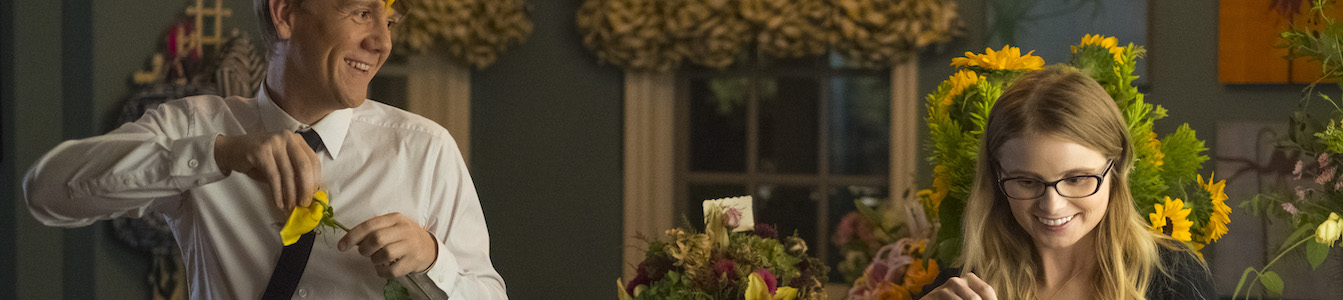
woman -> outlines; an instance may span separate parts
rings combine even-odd
[[[977,171],[964,216],[963,275],[936,283],[925,299],[1211,299],[1215,297],[1207,267],[1180,242],[1150,231],[1144,217],[1138,214],[1128,187],[1128,176],[1134,162],[1127,126],[1114,102],[1097,82],[1073,69],[1046,69],[1025,74],[1002,94],[991,111],[984,134]]]

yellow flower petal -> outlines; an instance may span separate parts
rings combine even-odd
[[[745,300],[770,300],[773,298],[769,293],[768,288],[762,277],[757,273],[751,273],[748,278],[748,285],[745,294]]]
[[[319,190],[314,196],[314,200],[309,206],[296,208],[292,211],[288,220],[280,231],[280,235],[285,246],[291,245],[298,241],[299,237],[304,234],[310,232],[317,227],[321,220],[328,200],[324,192]]]
[[[1172,199],[1165,197],[1164,204],[1154,204],[1155,212],[1148,215],[1152,225],[1151,230],[1160,233],[1164,233],[1164,228],[1167,224],[1166,220],[1170,220],[1170,224],[1172,227],[1171,237],[1184,242],[1188,242],[1192,240],[1190,229],[1194,223],[1187,218],[1192,211],[1192,208],[1184,208],[1184,202],[1180,199]]]
[[[772,299],[775,300],[793,300],[797,295],[798,291],[796,288],[788,287],[778,287],[775,294]]]
[[[624,285],[622,282],[622,280],[618,278],[616,282],[618,291],[619,291],[618,298],[620,300],[632,300],[632,298],[625,289]]]

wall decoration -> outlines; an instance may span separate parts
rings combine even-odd
[[[401,23],[394,26],[393,41],[397,45],[396,49],[403,49],[413,53],[422,53],[445,50],[449,57],[468,63],[477,69],[481,69],[494,63],[500,53],[512,45],[524,42],[530,35],[533,29],[533,24],[528,15],[528,8],[522,0],[420,0],[406,14]]]
[[[765,55],[771,57],[788,58],[822,54],[832,49],[856,66],[868,68],[885,68],[908,61],[923,47],[946,42],[961,33],[955,2],[944,0],[699,0],[586,0],[577,13],[576,22],[586,47],[595,53],[599,60],[632,71],[669,71],[679,67],[683,60],[711,68],[725,68],[743,56]]]

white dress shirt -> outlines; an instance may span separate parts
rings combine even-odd
[[[492,265],[489,253],[489,237],[478,196],[456,143],[443,127],[423,117],[374,101],[365,101],[360,107],[334,111],[310,127],[295,120],[268,98],[263,89],[257,98],[195,96],[169,102],[147,112],[142,118],[101,136],[63,142],[33,165],[24,180],[25,197],[32,215],[48,226],[75,227],[122,216],[139,217],[149,212],[160,212],[170,225],[183,255],[192,299],[256,299],[263,293],[282,248],[279,230],[288,216],[274,207],[267,185],[238,172],[226,176],[215,162],[213,152],[216,135],[241,135],[253,132],[288,132],[315,129],[326,146],[320,153],[323,185],[328,193],[336,220],[351,227],[382,214],[399,212],[429,230],[438,241],[438,257],[426,273],[413,273],[400,280],[415,296],[460,299],[506,299],[505,284]],[[380,299],[386,279],[377,276],[373,263],[354,248],[342,253],[335,248],[343,232],[319,231],[305,272],[293,297],[297,299]]]

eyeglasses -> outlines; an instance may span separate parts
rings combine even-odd
[[[1098,175],[1089,175],[1073,176],[1050,182],[1045,182],[1037,179],[1021,177],[1007,178],[998,180],[999,187],[1007,197],[1020,200],[1036,199],[1044,195],[1047,187],[1054,187],[1055,191],[1061,196],[1069,198],[1080,198],[1094,195],[1099,189],[1105,177],[1112,168],[1112,161],[1108,161],[1105,171]]]

